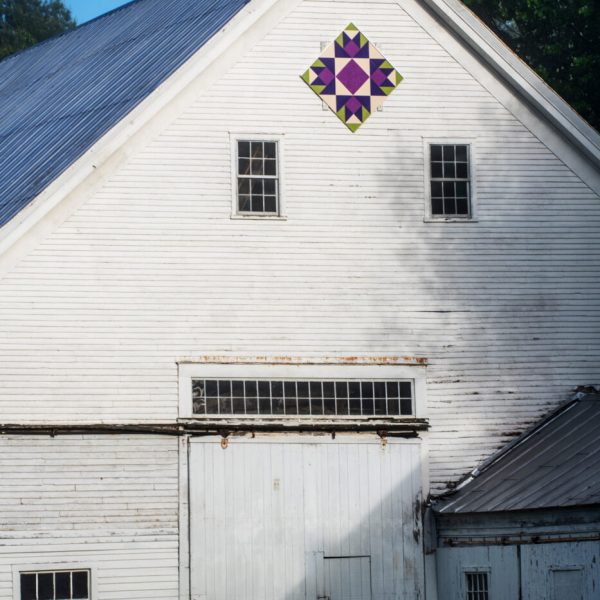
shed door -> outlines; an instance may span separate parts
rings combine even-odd
[[[231,438],[226,449],[221,448],[220,439],[203,438],[192,442],[190,456],[190,530],[192,600],[316,600],[323,597],[332,600],[393,600],[422,598],[422,555],[420,543],[420,519],[416,509],[420,494],[420,447],[418,441],[391,440],[386,446],[375,436],[339,436],[335,439],[311,436],[258,436],[255,440]]]

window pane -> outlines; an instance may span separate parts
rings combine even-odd
[[[266,381],[258,381],[259,401],[259,410],[260,414],[271,414],[270,390],[271,386],[270,382]]]
[[[443,160],[446,161],[454,161],[455,159],[455,153],[454,146],[452,145],[444,145],[443,148]]]
[[[467,197],[467,182],[457,182],[455,183],[456,195],[459,197]]]
[[[254,212],[262,212],[264,211],[264,207],[263,196],[253,195],[251,198],[251,211]]]
[[[444,162],[443,165],[444,178],[455,178],[456,176],[455,168],[455,164],[452,162]]]
[[[468,168],[466,163],[457,163],[456,168],[456,177],[459,178],[466,179],[468,176]]]
[[[263,165],[264,164],[262,160],[263,159],[252,159],[251,162],[251,171],[252,175],[259,175],[259,176],[264,174]]]
[[[431,148],[431,160],[434,161],[442,161],[442,147],[439,145],[432,145]]]
[[[443,192],[444,198],[452,197],[455,195],[454,186],[454,182],[449,182],[445,181],[444,183],[443,181]]]
[[[257,381],[246,381],[245,384],[246,406],[246,414],[257,414],[258,410],[257,393]]]
[[[219,413],[227,414],[232,412],[231,393],[231,381],[219,381],[218,384],[219,408]]]
[[[445,198],[444,201],[444,214],[449,215],[455,214],[456,210],[455,209],[455,200],[452,196],[451,198]]]
[[[464,215],[470,214],[469,213],[469,206],[468,199],[466,198],[457,198],[456,202],[457,210],[457,214]]]
[[[277,200],[275,196],[265,196],[264,201],[264,212],[269,213],[276,213],[277,211]]]
[[[83,571],[81,572],[73,572],[72,576],[73,586],[73,599],[86,599],[89,597],[88,580],[88,572]]]
[[[283,382],[279,381],[273,381],[272,384],[272,396],[273,414],[283,414]]]
[[[275,195],[276,191],[276,181],[273,179],[265,179],[264,182],[264,193],[267,195]]]
[[[57,572],[55,576],[56,592],[56,600],[69,600],[71,597],[71,572]]]
[[[36,574],[20,574],[21,600],[36,600]]]
[[[412,404],[412,400],[408,399],[401,399],[400,404],[400,414],[403,416],[407,416],[412,414],[413,413]]]
[[[238,161],[238,174],[241,175],[246,175],[250,174],[250,160],[246,158],[240,158]]]
[[[250,143],[247,141],[239,141],[238,144],[238,156],[241,157],[249,157],[250,155]]]
[[[321,382],[310,381],[309,386],[311,398],[311,414],[316,415],[323,415],[323,399],[321,386]]]
[[[38,573],[38,600],[53,600],[54,596],[54,577],[53,573]]]
[[[431,166],[431,177],[434,178],[442,178],[443,176],[443,171],[442,167],[443,163],[439,162],[433,162]]]
[[[250,179],[246,178],[239,178],[238,181],[238,194],[242,195],[246,195],[250,194]]]
[[[276,171],[276,161],[274,160],[266,160],[264,163],[264,174],[267,175],[274,176],[277,174]]]
[[[335,395],[335,383],[326,381],[323,384],[324,408],[324,414],[331,415],[336,414]]]
[[[467,162],[467,146],[465,145],[458,145],[460,146],[456,146],[456,160],[458,161]]]
[[[284,383],[285,401],[285,413],[293,415],[297,414],[296,393],[296,386],[295,382],[291,381],[287,381]]]
[[[262,195],[263,193],[263,180],[261,179],[252,179],[251,182],[251,193],[254,195]]]
[[[432,201],[432,214],[435,215],[443,215],[443,200],[440,198],[433,198]]]
[[[265,158],[270,159],[275,159],[276,157],[276,142],[265,142],[264,145],[264,154]]]
[[[260,158],[260,159],[264,158],[263,146],[264,146],[263,142],[259,141],[253,141],[251,143],[252,157],[255,158]]]
[[[247,212],[251,210],[251,199],[249,195],[243,195],[239,196],[239,211],[242,212]]]
[[[347,415],[349,411],[348,402],[348,384],[345,382],[336,382],[335,388],[337,401],[337,408],[338,414],[343,415]]]
[[[443,191],[443,186],[442,182],[431,182],[431,191],[432,197],[442,197]]]

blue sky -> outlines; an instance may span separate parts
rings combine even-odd
[[[63,2],[71,11],[78,24],[81,24],[89,20],[107,12],[117,7],[129,2],[129,0],[63,0]]]

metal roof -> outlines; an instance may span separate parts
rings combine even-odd
[[[456,493],[434,504],[435,513],[454,513],[493,512],[579,506],[600,504],[600,393],[577,394],[575,400],[551,415],[499,453],[461,486]]]
[[[64,34],[7,58],[0,63],[0,227],[12,218],[199,49],[233,17],[249,0],[137,0]]]

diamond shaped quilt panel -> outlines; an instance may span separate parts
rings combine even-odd
[[[400,74],[379,51],[351,22],[334,41],[322,51],[321,56],[300,76],[352,132],[356,131],[396,88],[403,79]]]

